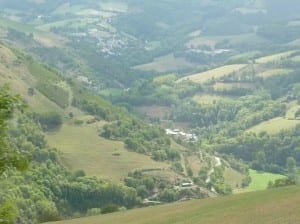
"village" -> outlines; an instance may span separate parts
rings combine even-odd
[[[187,133],[179,130],[180,129],[166,129],[166,134],[176,138],[180,138],[186,141],[191,142],[195,142],[198,140],[198,136],[197,138],[196,134]]]

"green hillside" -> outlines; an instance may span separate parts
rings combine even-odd
[[[5,129],[0,134],[0,165],[7,154],[1,152],[8,149],[31,160],[27,169],[21,173],[14,165],[0,171],[0,224],[6,207],[19,224],[36,223],[64,220],[68,223],[248,223],[294,223],[296,218],[299,187],[278,189],[248,194],[253,191],[265,190],[269,186],[300,184],[300,37],[299,2],[292,0],[287,4],[279,0],[238,0],[219,1],[215,0],[197,1],[168,0],[152,1],[122,0],[2,0],[0,4],[0,94],[9,98],[17,94],[26,107],[16,108],[11,116],[2,116],[7,114],[5,110],[0,112]],[[113,214],[74,220],[70,219],[107,213],[121,211]],[[159,204],[158,207],[141,208]],[[200,200],[209,197],[217,198]]]
[[[300,186],[292,187],[242,194],[211,199],[195,200],[167,205],[145,208],[99,216],[92,217],[59,222],[56,224],[74,224],[85,223],[94,224],[102,223],[143,224],[185,224],[189,223],[198,224],[212,223],[229,224],[250,224],[254,223],[259,224],[290,223],[298,223],[300,216],[300,207],[298,206],[300,201]]]

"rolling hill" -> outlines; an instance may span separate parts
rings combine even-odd
[[[25,220],[33,217],[40,222],[50,220],[68,219],[101,213],[108,206],[119,206],[122,212],[95,217],[66,221],[61,223],[254,223],[294,223],[298,218],[299,187],[285,188],[203,200],[178,201],[194,198],[201,198],[266,189],[269,181],[287,177],[298,182],[300,159],[300,79],[299,20],[295,12],[299,4],[294,0],[284,8],[280,0],[269,5],[269,0],[192,1],[162,0],[158,2],[129,0],[77,1],[58,0],[28,1],[12,0],[0,2],[0,83],[9,83],[12,91],[19,94],[29,108],[22,118],[14,119],[12,125],[26,124],[24,129],[19,127],[9,133],[16,148],[34,152],[31,174],[34,178],[26,185],[27,175],[12,171],[14,176],[7,180],[0,175],[0,201],[8,195],[16,201],[20,214]],[[179,203],[126,211],[122,210],[175,201]],[[53,118],[60,124],[52,128]],[[16,185],[18,178],[22,179],[22,185]],[[184,183],[192,187],[184,189]]]
[[[188,224],[186,223],[195,224],[215,223],[226,224],[250,224],[254,223],[259,224],[290,223],[297,223],[300,219],[300,207],[298,206],[300,202],[300,186],[295,187],[290,187],[242,194],[211,199],[195,200],[167,205],[151,207],[98,216],[59,222],[55,222],[55,224],[72,224],[87,223],[91,224],[102,223],[143,224]]]

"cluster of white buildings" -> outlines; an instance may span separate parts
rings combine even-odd
[[[184,133],[186,132],[181,131],[178,129],[166,129],[166,134],[174,137],[181,138],[187,141],[193,142],[198,140],[198,136],[197,138],[196,134]]]

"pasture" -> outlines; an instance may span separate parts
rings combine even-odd
[[[279,75],[286,75],[290,74],[293,70],[289,69],[269,69],[271,70],[267,70],[256,75],[257,76],[265,79],[272,76]]]
[[[117,182],[121,181],[127,176],[128,172],[138,169],[145,169],[166,168],[169,166],[165,163],[155,162],[148,156],[129,151],[124,148],[124,144],[121,142],[108,140],[103,138],[98,135],[98,130],[104,124],[98,122],[93,124],[87,124],[77,125],[69,123],[70,124],[64,124],[58,132],[48,133],[46,138],[50,146],[58,149],[65,165],[73,171],[80,169],[83,169],[89,176],[93,176]]]
[[[258,134],[259,133],[264,131],[268,133],[269,134],[276,134],[280,132],[282,130],[286,130],[294,128],[297,124],[300,124],[300,120],[290,120],[286,118],[280,117],[276,117],[278,118],[274,118],[267,121],[262,122],[259,124],[248,129],[247,132],[253,132]]]
[[[235,170],[230,167],[226,167],[224,173],[225,182],[230,185],[232,189],[235,189],[240,187],[243,179],[246,176],[241,173]]]
[[[236,64],[232,65],[227,65],[213,69],[208,71],[190,75],[182,78],[177,81],[178,82],[186,80],[190,80],[197,83],[204,83],[210,80],[214,79],[218,79],[233,72],[237,72],[246,67],[248,65],[244,64]]]
[[[256,63],[261,64],[269,63],[274,62],[280,61],[280,60],[288,58],[294,53],[296,52],[294,51],[287,51],[285,52],[279,53],[267,56],[262,57],[255,60]]]
[[[242,82],[238,82],[226,83],[218,82],[213,86],[214,90],[219,91],[227,90],[238,89],[251,89],[255,88],[255,85],[252,83]]]
[[[155,58],[153,62],[141,65],[134,66],[133,68],[138,70],[147,71],[165,72],[172,71],[176,71],[188,68],[192,68],[195,65],[187,61],[183,58],[175,58],[173,54],[169,54],[161,57]]]
[[[267,188],[269,181],[271,181],[273,182],[278,179],[285,178],[285,176],[279,174],[275,174],[266,172],[261,172],[254,170],[250,169],[249,171],[251,178],[251,182],[249,186],[243,189],[240,189],[235,192],[238,193],[242,193],[247,192],[264,190]]]
[[[58,224],[76,224],[87,223],[91,224],[108,223],[137,224],[205,224],[209,223],[228,224],[252,224],[297,223],[300,219],[300,186],[289,187],[264,191],[254,192],[210,199],[194,200],[183,202],[156,206],[103,215],[78,219],[56,222]]]

